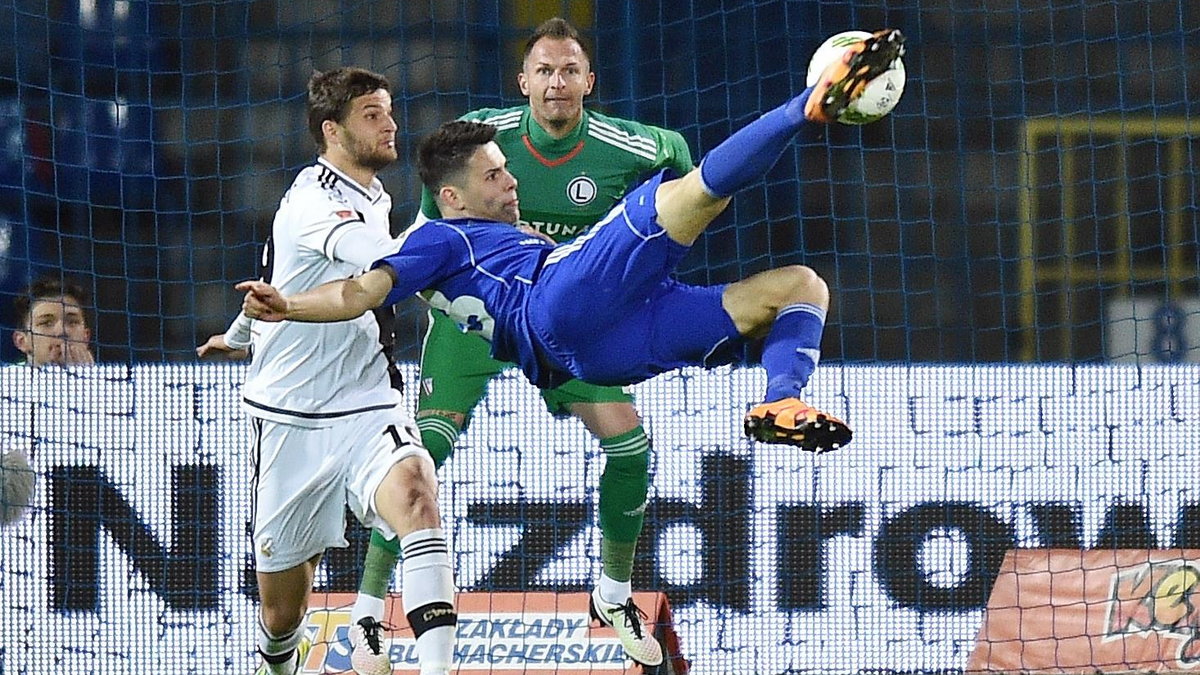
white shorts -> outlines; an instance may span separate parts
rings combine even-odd
[[[329,547],[346,547],[344,506],[348,505],[364,526],[376,528],[391,538],[395,533],[376,512],[374,494],[394,464],[413,455],[432,461],[422,444],[413,417],[402,404],[390,409],[360,413],[327,427],[307,428],[250,417],[254,434],[253,541],[257,572],[288,571]]]

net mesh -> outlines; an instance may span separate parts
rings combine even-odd
[[[740,193],[684,260],[678,276],[692,283],[727,283],[780,264],[808,264],[829,281],[833,296],[820,370],[806,395],[857,429],[846,451],[817,458],[745,441],[740,418],[765,385],[752,347],[739,367],[708,372],[686,370],[638,386],[638,407],[654,440],[653,483],[633,587],[668,594],[682,651],[696,672],[827,672],[1030,667],[1003,661],[1002,650],[1021,641],[992,630],[1020,601],[984,611],[1011,549],[1061,549],[1087,552],[1178,547],[1185,562],[1200,540],[1193,449],[1200,440],[1200,361],[1195,100],[1200,83],[1200,6],[1181,0],[1148,3],[991,0],[987,3],[694,1],[671,6],[627,0],[292,1],[11,0],[0,7],[0,174],[0,313],[13,334],[25,326],[14,305],[29,281],[45,277],[82,286],[98,367],[86,369],[0,369],[0,450],[25,450],[37,480],[29,515],[0,531],[0,672],[245,672],[254,668],[255,592],[249,537],[249,434],[237,403],[243,365],[193,363],[195,345],[226,327],[241,303],[231,285],[256,274],[258,251],[285,188],[314,152],[304,124],[305,84],[312,70],[354,64],[385,73],[393,83],[402,159],[439,123],[479,107],[521,104],[515,73],[528,30],[552,14],[566,17],[592,39],[598,84],[589,106],[681,132],[697,158],[757,115],[801,90],[810,53],[826,36],[851,28],[900,27],[909,38],[907,93],[888,119],[860,128],[838,127],[787,152],[765,180]],[[589,591],[600,568],[596,488],[603,457],[578,421],[553,418],[517,372],[497,378],[442,475],[441,500],[461,591]],[[1170,591],[1117,579],[1079,606],[1120,622],[1108,635],[1156,636],[1163,662],[1054,633],[1044,641],[1076,667],[1122,670],[1187,665],[1190,615],[1139,614],[1129,606],[1195,588],[1183,561]],[[349,525],[350,549],[331,552],[320,570],[310,632],[324,648],[302,672],[346,669],[346,606],[355,591],[366,532]],[[463,662],[518,670],[554,658],[547,635],[473,637],[459,629]],[[400,161],[380,174],[394,199],[393,228],[398,233],[417,212],[418,182],[410,161]],[[398,355],[414,383],[425,308],[401,305]],[[620,668],[611,640],[578,653],[575,668]],[[397,663],[413,664],[410,635],[390,642]],[[22,356],[7,334],[0,347],[8,361]]]

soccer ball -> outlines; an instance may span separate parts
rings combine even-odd
[[[862,125],[878,120],[888,114],[897,104],[903,92],[906,81],[905,69],[901,59],[897,57],[890,69],[868,83],[862,95],[848,106],[837,118],[840,123],[851,125]],[[830,37],[817,49],[811,58],[807,74],[807,86],[813,86],[827,66],[835,60],[842,58],[846,47],[870,37],[871,33],[864,31],[845,31]]]

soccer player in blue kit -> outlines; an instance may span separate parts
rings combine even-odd
[[[398,251],[376,262],[371,271],[357,278],[328,283],[287,298],[263,282],[242,282],[246,315],[266,321],[328,322],[349,319],[415,293],[456,320],[463,329],[491,341],[494,358],[516,363],[536,387],[553,387],[572,377],[600,385],[632,384],[686,365],[715,366],[732,360],[735,345],[748,338],[765,338],[762,361],[769,377],[764,402],[748,411],[745,420],[746,434],[763,442],[792,444],[814,452],[833,450],[851,441],[851,431],[844,422],[804,403],[798,396],[816,367],[829,297],[827,285],[812,269],[797,265],[769,270],[728,285],[692,286],[670,279],[671,273],[706,226],[728,205],[732,194],[763,177],[796,135],[831,121],[903,52],[903,36],[896,30],[882,30],[847,51],[842,60],[829,66],[815,86],[747,125],[707,154],[698,168],[675,180],[661,172],[629,192],[600,222],[575,239],[557,246],[514,226],[520,213],[516,181],[506,168],[506,158],[494,142],[495,127],[467,121],[448,122],[420,144],[418,162],[421,179],[434,195],[443,216],[401,236]]]

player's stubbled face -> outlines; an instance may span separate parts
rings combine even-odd
[[[534,118],[549,130],[570,128],[581,119],[583,98],[591,92],[594,80],[587,57],[576,41],[567,39],[542,38],[533,47],[518,78],[522,93],[528,97]]]
[[[467,211],[472,216],[510,223],[515,223],[519,218],[520,213],[517,192],[517,180],[506,168],[507,160],[503,153],[495,142],[490,142],[478,148],[467,163],[467,180],[461,194]]]
[[[390,94],[385,90],[381,89],[352,99],[350,110],[342,123],[343,138],[342,143],[350,157],[361,166],[377,171],[389,165],[398,158],[395,140],[397,126],[392,116],[392,102]]]

